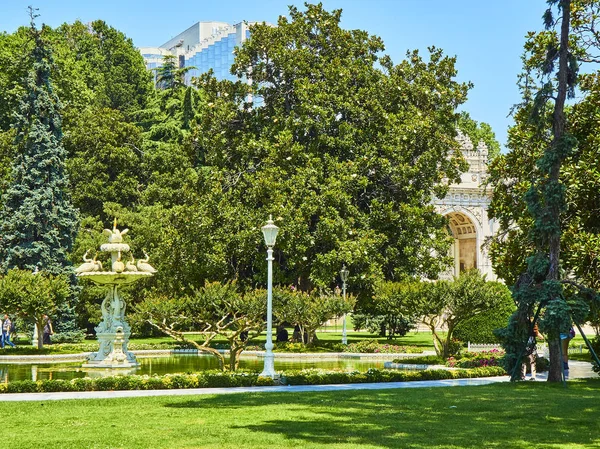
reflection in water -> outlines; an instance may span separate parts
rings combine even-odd
[[[168,357],[154,357],[142,358],[138,357],[139,367],[132,369],[81,369],[81,362],[74,363],[24,364],[0,364],[0,382],[23,380],[63,379],[68,380],[75,378],[111,376],[120,374],[159,375],[170,373],[192,373],[209,369],[218,369],[218,362],[214,357],[207,355],[176,355]],[[279,371],[309,368],[337,369],[365,371],[370,368],[383,368],[384,359],[370,360],[348,359],[311,359],[303,358],[295,359],[287,358],[278,360],[276,355],[275,360],[275,368]],[[240,370],[249,371],[262,371],[264,359],[256,357],[245,357],[240,360]]]

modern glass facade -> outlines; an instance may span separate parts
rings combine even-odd
[[[160,67],[163,56],[167,54],[178,56],[185,67],[194,67],[186,75],[186,83],[189,84],[193,78],[207,72],[212,69],[216,78],[220,80],[227,79],[233,81],[237,80],[236,76],[229,72],[234,61],[234,49],[242,44],[250,35],[247,22],[233,25],[219,22],[198,22],[187,30],[176,36],[160,47],[154,48],[139,48],[149,70]]]

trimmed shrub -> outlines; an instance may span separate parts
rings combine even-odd
[[[437,364],[441,365],[445,364],[445,360],[443,358],[436,355],[427,356],[404,358],[397,358],[392,360],[393,363],[404,364],[409,364],[430,365],[437,365]]]
[[[498,306],[476,315],[469,319],[459,324],[453,332],[453,337],[461,341],[484,344],[499,343],[501,342],[494,334],[494,330],[506,327],[508,322],[509,318],[516,309],[509,290],[505,285],[494,282],[494,289],[502,298]]]
[[[17,381],[6,384],[0,384],[0,393],[18,393],[72,391],[152,390],[157,389],[175,389],[212,387],[273,386],[278,382],[266,377],[259,377],[257,373],[236,373],[212,371],[193,374],[169,374],[162,376],[120,376],[100,378],[89,378],[66,380]],[[281,379],[281,383],[289,385],[321,385],[330,384],[413,381],[481,377],[502,375],[506,372],[500,367],[483,367],[485,368],[464,369],[452,371],[442,370],[407,371],[371,369],[365,372],[312,369],[286,372]]]

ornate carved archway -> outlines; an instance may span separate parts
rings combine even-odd
[[[479,268],[479,253],[478,230],[476,221],[464,211],[454,209],[444,214],[448,219],[450,232],[454,240],[451,250],[451,254],[454,259],[454,263],[452,271],[452,275],[457,276],[464,271],[475,268]]]

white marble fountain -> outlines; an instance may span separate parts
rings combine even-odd
[[[89,251],[84,254],[84,263],[75,270],[77,277],[84,279],[88,279],[97,284],[107,287],[107,293],[101,305],[102,315],[102,320],[95,329],[100,344],[99,351],[91,354],[82,366],[88,368],[130,368],[138,365],[135,355],[127,350],[131,330],[125,319],[126,304],[119,292],[119,286],[132,283],[151,276],[157,271],[148,262],[148,255],[144,254],[146,258],[135,261],[132,253],[126,264],[122,260],[122,256],[130,251],[130,246],[123,242],[123,237],[129,230],[119,231],[116,218],[112,230],[106,229],[102,232],[108,237],[108,243],[102,244],[100,250],[111,254],[111,271],[105,271],[100,260],[86,258]]]

